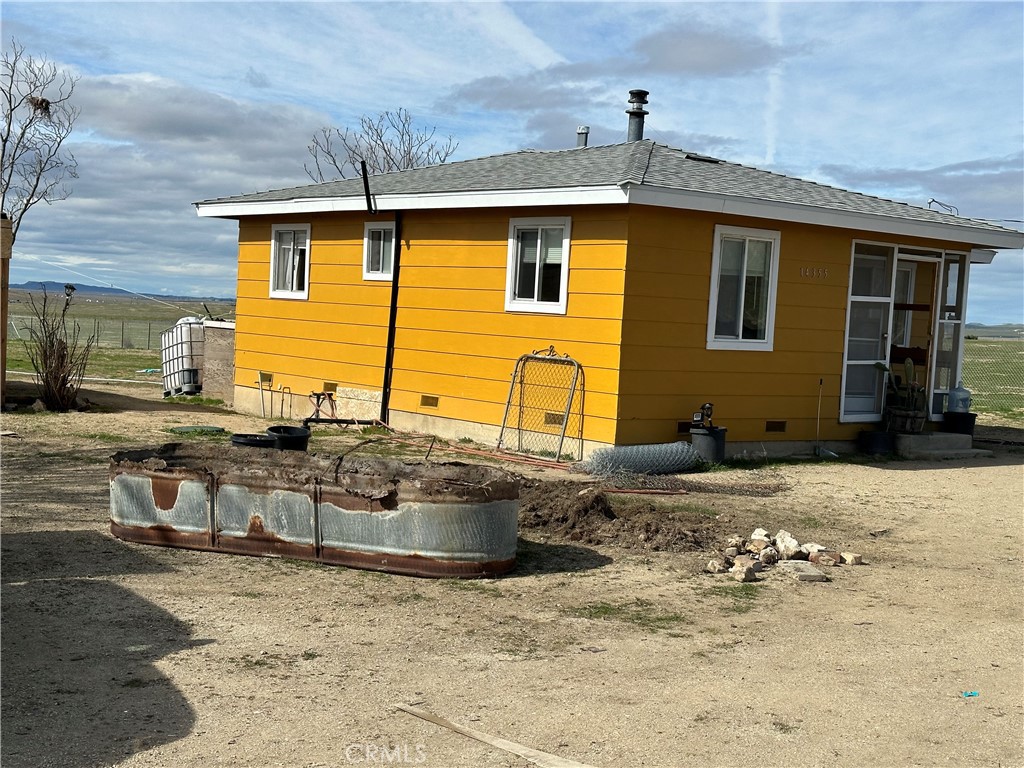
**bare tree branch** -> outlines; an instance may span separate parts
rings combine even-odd
[[[459,146],[452,135],[443,140],[435,139],[436,129],[415,127],[412,115],[401,107],[396,112],[386,111],[374,117],[362,116],[358,129],[325,127],[312,137],[312,142],[307,148],[312,160],[303,166],[307,174],[315,183],[358,176],[360,162],[364,160],[371,175],[445,163]]]
[[[0,68],[0,89],[3,106],[3,118],[0,153],[0,206],[12,221],[12,241],[16,239],[24,215],[39,202],[52,203],[66,198],[72,193],[66,181],[77,178],[77,162],[71,152],[63,148],[81,111],[71,101],[78,78],[60,70],[50,61],[27,54],[23,46],[12,39],[10,49],[4,51]]]

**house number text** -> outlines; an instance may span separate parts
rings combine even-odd
[[[828,268],[816,267],[800,267],[800,276],[807,279],[824,279],[828,278],[829,271]]]

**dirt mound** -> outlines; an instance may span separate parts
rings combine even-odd
[[[707,520],[696,520],[692,513],[658,506],[648,501],[625,505],[613,505],[605,492],[590,484],[567,481],[523,483],[520,493],[519,529],[554,539],[589,544],[608,545],[638,551],[666,551],[679,552],[702,550],[713,544],[717,534]]]

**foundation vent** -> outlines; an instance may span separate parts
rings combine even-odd
[[[787,421],[765,421],[765,433],[785,433],[787,430]]]
[[[439,404],[439,396],[421,395],[420,400],[420,406],[423,407],[433,408],[437,408]]]

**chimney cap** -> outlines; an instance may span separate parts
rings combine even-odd
[[[646,97],[649,95],[649,91],[641,89],[633,89],[629,91],[630,97],[628,102],[635,104],[647,104],[648,102]]]
[[[641,89],[634,89],[629,91],[630,95],[629,102],[633,107],[625,111],[629,118],[627,142],[639,141],[643,139],[644,125],[644,117],[649,113],[643,109],[643,105],[647,104],[648,91]]]

